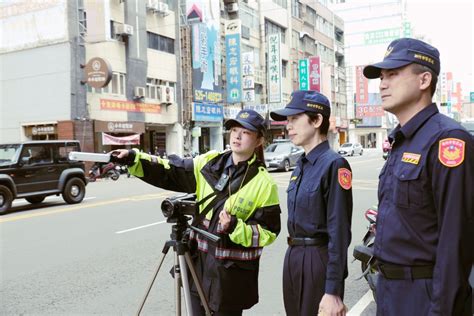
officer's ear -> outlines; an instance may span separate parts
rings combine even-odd
[[[323,117],[322,114],[318,113],[316,115],[316,119],[312,121],[313,125],[316,129],[321,127],[319,126],[321,126],[323,121]]]
[[[425,90],[429,89],[431,84],[432,79],[432,75],[429,71],[425,71],[427,72],[424,72],[419,75],[420,81],[420,88],[421,90]]]

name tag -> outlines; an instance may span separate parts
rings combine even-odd
[[[419,154],[404,152],[401,161],[404,162],[413,164],[417,165],[419,163],[421,156],[420,154]]]

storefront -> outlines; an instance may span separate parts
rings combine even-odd
[[[25,137],[29,140],[58,140],[58,135],[57,122],[48,122],[46,123],[37,123],[33,124],[23,125],[23,129]]]
[[[96,152],[108,152],[115,149],[136,147],[141,148],[144,142],[145,124],[141,122],[124,122],[104,121],[94,120],[94,147]]]

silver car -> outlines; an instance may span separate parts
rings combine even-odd
[[[296,146],[290,142],[279,142],[270,144],[266,149],[264,153],[265,159],[265,163],[268,169],[273,169],[282,170],[286,172],[296,165],[297,160],[300,158],[304,151],[301,147]]]
[[[345,143],[339,148],[338,153],[344,156],[346,155],[353,156],[356,154],[361,155],[363,154],[363,148],[360,143]]]

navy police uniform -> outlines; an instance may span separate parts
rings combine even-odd
[[[393,146],[390,155],[381,172],[378,191],[379,207],[374,253],[378,261],[380,275],[377,286],[377,315],[471,315],[472,290],[468,282],[473,256],[473,220],[474,204],[472,194],[474,183],[474,138],[455,121],[439,113],[436,104],[431,104],[419,112],[403,126],[396,127],[388,137]],[[438,74],[440,69],[439,54],[437,49],[421,41],[412,39],[400,39],[391,43],[383,62],[364,68],[364,75],[369,78],[378,78],[382,69],[394,69],[413,63],[425,65]]]
[[[301,157],[291,177],[287,192],[288,220],[288,248],[284,259],[283,280],[284,302],[287,315],[317,315],[319,303],[325,293],[339,296],[343,299],[344,287],[344,280],[347,276],[347,250],[351,239],[352,193],[351,184],[352,176],[351,169],[347,161],[331,149],[328,142],[324,141],[309,152]],[[330,106],[327,98],[315,91],[297,91],[293,93],[291,101],[284,109],[272,112],[271,115],[274,120],[285,120],[287,116],[307,112],[322,113],[325,117],[330,117]]]

